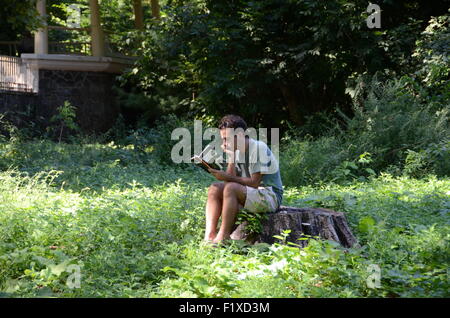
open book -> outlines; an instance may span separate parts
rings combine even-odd
[[[191,162],[198,166],[207,172],[209,172],[208,169],[211,168],[217,170],[223,170],[223,166],[222,165],[219,161],[220,157],[220,155],[216,154],[212,148],[208,146],[198,155],[194,155],[191,159]]]

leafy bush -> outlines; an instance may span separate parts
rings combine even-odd
[[[134,149],[142,153],[151,152],[154,158],[164,165],[169,165],[173,164],[171,157],[171,153],[173,146],[180,140],[172,140],[171,137],[172,131],[178,128],[187,128],[191,134],[191,141],[193,144],[194,132],[194,119],[184,118],[180,118],[173,114],[162,116],[159,120],[157,120],[154,126],[150,128],[146,127],[139,128],[135,130],[121,142],[124,144],[129,144],[133,145]]]
[[[47,127],[47,132],[52,133],[58,136],[58,142],[61,142],[65,128],[74,132],[79,132],[80,128],[75,121],[76,115],[75,111],[76,109],[69,101],[65,101],[63,105],[57,107],[57,113],[50,118],[50,122],[54,125]]]
[[[350,118],[340,112],[345,124],[344,129],[338,121],[327,120],[329,129],[314,139],[309,136],[287,137],[281,150],[281,171],[285,185],[303,185],[311,183],[335,181],[341,182],[362,177],[368,177],[386,170],[402,172],[418,177],[431,173],[448,176],[448,160],[449,155],[448,142],[450,135],[450,104],[430,102],[416,95],[411,88],[411,78],[404,77],[387,81],[383,83],[375,76],[368,82],[363,82],[363,88],[354,95],[354,116]],[[368,154],[370,159],[362,159],[363,154]]]
[[[343,146],[342,141],[339,137],[331,136],[320,137],[316,140],[306,139],[302,141],[294,139],[282,145],[280,152],[280,170],[283,183],[285,186],[311,184],[329,181],[332,179],[332,173],[344,160],[348,158],[348,152]]]
[[[348,130],[345,137],[348,145],[354,154],[362,153],[366,151],[373,154],[373,166],[378,172],[390,164],[397,164],[404,160],[404,152],[408,149],[416,151],[424,149],[430,144],[434,142],[438,143],[450,136],[449,121],[450,106],[444,104],[438,112],[434,104],[428,103],[424,104],[407,89],[408,78],[395,79],[383,84],[374,77],[368,88],[367,98],[361,107],[355,106],[355,116],[351,119],[347,119]]]
[[[144,159],[128,146],[92,144],[68,144],[42,140],[16,144],[0,143],[0,153],[14,168],[0,172],[0,295],[6,297],[294,297],[448,297],[448,221],[450,184],[448,178],[425,177],[419,180],[404,176],[398,178],[385,174],[361,182],[356,180],[346,186],[329,184],[285,188],[285,204],[296,206],[319,206],[347,212],[346,218],[361,247],[345,249],[330,241],[312,240],[304,250],[284,244],[247,246],[238,240],[226,248],[213,248],[202,244],[204,220],[204,205],[211,176],[197,169],[192,170],[160,165],[157,161]],[[81,288],[71,288],[67,283],[72,265],[79,266],[81,273]],[[367,283],[373,263],[381,269],[380,288],[371,288]],[[361,170],[370,157],[366,154],[354,162]]]
[[[172,107],[172,111],[178,113],[189,110],[199,113],[205,112],[217,117],[228,112],[238,112],[250,121],[252,125],[278,125],[287,119],[297,124],[303,123],[306,117],[318,111],[330,110],[337,104],[347,108],[351,102],[345,94],[345,81],[355,68],[371,72],[382,67],[383,62],[389,58],[380,46],[381,32],[368,31],[365,23],[367,2],[357,1],[351,4],[340,2],[327,3],[310,1],[292,1],[286,2],[275,0],[260,2],[251,1],[223,2],[204,0],[191,2],[173,0],[164,8],[165,16],[158,24],[152,24],[145,32],[140,41],[139,58],[134,68],[122,78],[127,80],[130,85],[140,87],[145,93],[145,103],[149,113],[161,110],[165,112]]]
[[[249,212],[244,209],[242,210],[241,210],[237,216],[236,225],[242,224],[242,223],[246,222],[246,226],[245,227],[246,231],[250,234],[256,234],[261,233],[263,221],[264,221],[268,219],[268,215],[266,214]]]
[[[442,142],[430,144],[426,149],[420,149],[419,151],[407,150],[404,166],[404,174],[417,177],[422,177],[431,173],[435,173],[438,175],[450,175],[450,140],[443,140]]]
[[[449,76],[450,72],[449,63],[450,55],[448,48],[450,45],[450,14],[434,17],[430,20],[428,25],[416,43],[417,45],[413,55],[418,66],[415,74],[427,90],[427,98],[429,102],[436,102],[447,103],[450,99],[450,80]]]

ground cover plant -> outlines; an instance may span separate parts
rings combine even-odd
[[[344,249],[332,242],[312,240],[308,247],[302,250],[280,242],[272,246],[264,244],[249,246],[239,241],[227,247],[218,249],[201,244],[206,190],[212,178],[204,172],[186,167],[165,166],[152,159],[151,152],[145,157],[129,147],[120,147],[114,144],[64,144],[44,140],[17,144],[4,142],[0,146],[4,166],[0,176],[0,276],[1,296],[8,297],[50,296],[75,297],[368,297],[448,297],[450,179],[429,175],[420,179],[383,173],[361,181],[355,180],[345,184],[330,183],[286,188],[285,204],[296,206],[320,206],[346,212],[349,223],[359,241],[360,247]],[[78,286],[74,277],[78,270],[81,275]],[[380,273],[378,284],[374,274]]]
[[[449,72],[450,12],[444,2],[379,0],[382,28],[368,26],[367,1],[343,1],[273,0],[259,1],[161,0],[161,13],[152,18],[148,0],[143,29],[132,30],[134,23],[132,0],[101,1],[102,22],[110,50],[137,57],[133,66],[119,75],[112,89],[120,113],[107,131],[92,133],[81,120],[78,100],[67,100],[48,109],[26,102],[0,110],[0,297],[448,297],[450,252],[450,82]],[[208,185],[217,180],[189,164],[174,164],[170,159],[175,140],[170,139],[174,128],[187,127],[192,134],[194,119],[202,120],[203,128],[215,127],[222,116],[231,113],[243,116],[249,127],[280,128],[280,171],[285,192],[283,204],[298,207],[322,207],[344,212],[359,244],[346,249],[333,242],[311,238],[305,249],[288,242],[289,229],[277,234],[277,243],[249,245],[239,240],[218,249],[202,242]],[[27,40],[39,26],[34,1],[0,1],[5,9],[0,11],[3,41]],[[50,30],[49,41],[89,41],[88,35],[64,30],[72,3],[83,9],[80,27],[89,27],[87,1],[47,1]],[[253,231],[261,227],[260,218],[245,212],[238,219],[250,221]],[[159,2],[151,0],[153,10]]]

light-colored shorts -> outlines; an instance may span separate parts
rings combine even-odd
[[[278,203],[277,198],[275,193],[272,189],[272,187],[258,187],[258,189],[252,187],[246,186],[247,193],[246,196],[245,204],[243,208],[247,211],[257,213],[272,212],[276,211],[278,207]]]

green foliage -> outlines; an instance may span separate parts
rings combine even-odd
[[[376,222],[375,221],[372,217],[368,216],[361,218],[358,225],[358,230],[362,233],[368,233],[373,230],[373,228]]]
[[[24,105],[24,107],[17,108],[10,110],[8,110],[0,114],[0,138],[4,138],[8,140],[12,143],[18,143],[38,137],[42,136],[44,130],[45,124],[44,118],[36,115],[36,108],[31,105]]]
[[[419,80],[423,83],[427,90],[427,98],[434,102],[448,102],[450,98],[449,59],[450,57],[448,49],[450,45],[450,14],[437,17],[433,17],[419,39],[417,41],[417,45],[413,55],[416,60],[419,67],[415,73]]]
[[[448,43],[448,15],[432,18],[424,32],[417,38],[421,25],[417,18],[398,26],[392,17],[386,19],[389,29],[380,31],[365,30],[365,2],[278,1],[168,1],[163,22],[151,22],[145,32],[124,33],[131,23],[130,1],[105,1],[105,24],[119,30],[114,39],[124,51],[140,41],[138,63],[122,78],[131,86],[138,85],[146,93],[118,91],[122,104],[147,110],[136,130],[128,131],[123,118],[104,136],[110,143],[64,143],[63,132],[77,130],[74,107],[67,102],[59,108],[49,132],[60,141],[29,140],[35,128],[20,129],[17,120],[0,115],[0,296],[13,297],[448,297],[450,182]],[[285,186],[284,205],[324,207],[344,212],[360,245],[346,250],[334,242],[310,239],[307,247],[300,250],[294,243],[286,244],[289,230],[278,234],[279,243],[250,246],[239,240],[221,249],[202,244],[206,189],[214,179],[209,175],[189,165],[183,169],[170,163],[170,152],[175,141],[169,139],[174,128],[185,127],[193,132],[193,118],[200,118],[209,125],[218,117],[231,111],[239,112],[249,119],[249,124],[307,123],[300,129],[293,127],[282,140],[280,158],[282,178]],[[259,232],[263,216],[244,212],[238,216],[238,222],[247,221],[252,232]],[[81,266],[81,289],[68,287],[70,265]],[[381,273],[379,289],[368,286],[371,265],[379,266]],[[7,21],[10,28],[22,28],[20,20],[29,14],[25,1],[15,19]],[[66,2],[56,5],[52,2],[54,17],[65,18]],[[406,5],[385,1],[382,5],[402,11]],[[346,92],[353,100],[353,116],[346,115],[348,102]],[[391,69],[372,77],[383,65]],[[145,127],[148,121],[156,121],[152,128]]]
[[[172,140],[171,137],[172,131],[177,128],[185,128],[189,130],[191,134],[191,142],[193,145],[194,139],[194,119],[184,118],[180,118],[173,114],[164,116],[157,120],[152,128],[142,127],[134,130],[127,136],[124,139],[117,141],[121,144],[126,144],[133,145],[135,150],[143,154],[150,152],[153,154],[153,158],[157,159],[162,165],[172,165],[171,153],[173,146],[180,140]]]
[[[362,167],[372,162],[371,155],[366,152],[359,156],[359,160],[349,161],[345,160],[331,173],[333,177],[332,181],[344,182],[350,179],[357,179],[362,181],[366,180],[366,176],[375,176],[376,174],[374,170],[370,168]]]
[[[287,117],[297,124],[312,112],[329,109],[339,103],[348,103],[343,83],[351,73],[351,69],[365,63],[372,71],[384,61],[380,58],[377,33],[366,30],[364,13],[367,3],[359,0],[354,4],[335,2],[326,5],[322,2],[306,1],[287,1],[271,0],[262,2],[246,1],[231,2],[199,1],[194,2],[174,1],[164,8],[166,16],[160,23],[148,27],[141,41],[137,64],[126,77],[130,83],[139,85],[152,100],[151,108],[164,108],[169,96],[173,99],[171,106],[177,110],[190,109],[199,113],[206,112],[215,116],[232,111],[237,112],[252,120],[252,124],[278,124]]]
[[[58,133],[58,142],[61,142],[63,135],[64,128],[71,130],[76,132],[80,130],[79,126],[75,123],[76,115],[76,109],[69,101],[65,101],[63,105],[57,108],[57,113],[50,118],[50,122],[56,126],[51,126],[47,127],[47,132],[55,134]]]
[[[449,99],[429,100],[423,86],[408,76],[383,82],[376,76],[369,80],[361,78],[360,88],[354,92],[354,115],[351,119],[342,112],[338,111],[345,125],[325,117],[323,121],[329,124],[327,129],[315,138],[308,135],[299,135],[295,138],[288,136],[283,139],[281,150],[281,171],[284,183],[288,185],[303,185],[311,183],[330,182],[344,183],[356,179],[363,180],[384,171],[390,171],[399,174],[403,173],[417,177],[432,173],[440,175],[448,175],[450,124],[449,118],[450,110]]]
[[[17,143],[1,142],[0,203],[0,291],[5,297],[448,297],[449,233],[450,185],[448,178],[437,179],[434,175],[418,179],[383,174],[363,181],[354,181],[345,186],[329,184],[318,186],[289,187],[285,189],[284,204],[296,206],[321,206],[345,212],[353,233],[357,236],[360,247],[345,249],[330,241],[310,240],[308,246],[301,250],[291,244],[285,245],[282,240],[290,233],[280,233],[281,242],[273,245],[261,244],[250,246],[237,241],[224,248],[213,248],[203,243],[204,205],[209,184],[215,180],[201,171],[159,165],[150,151],[145,159],[129,145],[105,144],[67,144],[42,140]],[[381,270],[380,288],[369,288],[370,264],[377,264]],[[72,264],[80,267],[81,275],[80,288],[70,288],[68,283]],[[362,165],[370,158],[366,153],[355,163]]]
[[[327,136],[314,140],[306,138],[304,140],[296,139],[283,143],[280,149],[280,170],[283,184],[288,185],[303,185],[323,181],[331,180],[333,171],[348,157],[348,151],[343,146],[342,140],[335,136]]]
[[[449,175],[450,159],[450,148],[449,150],[450,142],[445,140],[438,144],[430,144],[429,148],[418,150],[420,151],[407,150],[404,167],[404,173],[416,177],[422,177],[433,172],[442,175]]]
[[[366,99],[362,107],[355,106],[355,115],[351,120],[347,120],[348,130],[345,134],[354,153],[366,151],[373,154],[374,170],[380,170],[388,164],[393,164],[404,160],[404,152],[408,149],[416,151],[427,148],[431,143],[439,143],[449,137],[449,104],[444,103],[439,105],[432,103],[422,103],[421,99],[415,95],[408,88],[410,81],[404,77],[398,80],[393,80],[383,84],[375,78],[369,86]]]
[[[242,211],[238,214],[236,224],[240,224],[246,222],[246,231],[251,234],[257,234],[261,232],[262,230],[262,222],[268,219],[268,214],[266,213],[255,213],[249,212],[245,210],[240,210]]]
[[[161,112],[166,114],[170,108],[178,113],[193,111],[198,114],[207,113],[219,118],[223,113],[237,112],[250,120],[250,125],[286,126],[288,121],[300,126],[311,116],[318,112],[334,113],[337,106],[351,114],[351,102],[346,93],[346,82],[359,75],[365,74],[372,75],[387,68],[399,76],[413,73],[423,66],[410,56],[414,53],[426,62],[436,58],[429,48],[442,54],[440,71],[433,71],[443,79],[448,71],[445,66],[447,37],[446,28],[448,16],[433,18],[425,32],[421,34],[431,13],[441,15],[449,9],[442,5],[434,4],[431,8],[420,1],[410,6],[402,2],[382,1],[383,15],[383,29],[367,29],[367,1],[334,1],[330,2],[297,0],[291,1],[240,1],[222,2],[203,0],[198,1],[171,1],[163,8],[164,18],[158,23],[150,22],[143,34],[130,34],[127,42],[141,43],[137,50],[139,58],[134,67],[122,79],[132,87],[142,88],[146,103],[142,107],[149,113]]]
[[[37,29],[40,25],[36,9],[36,0],[11,1],[7,0],[2,0],[0,3],[0,19],[2,26],[0,33],[0,40],[5,41],[10,41],[17,40],[22,35],[28,31],[29,32]]]
[[[0,114],[0,125],[1,133],[0,135],[3,141],[7,139],[8,137],[11,142],[15,142],[21,139],[22,139],[22,137],[21,130],[16,127],[6,116],[6,114]]]

